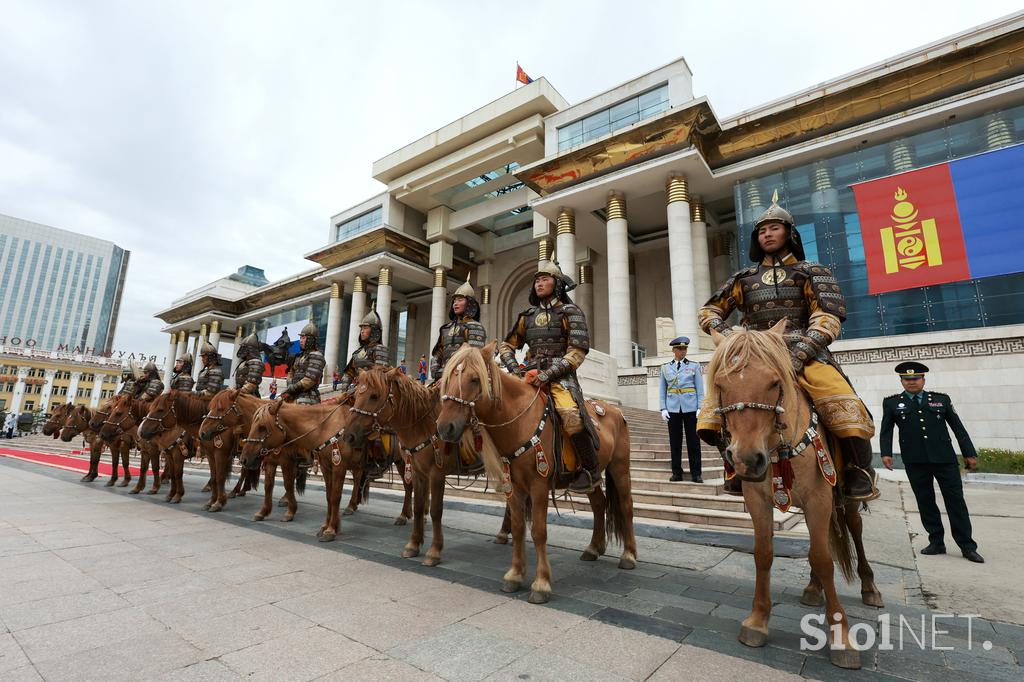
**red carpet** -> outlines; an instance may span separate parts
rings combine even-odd
[[[0,456],[67,470],[85,473],[89,468],[89,460],[85,459],[56,454],[34,452],[4,447],[0,447]],[[98,468],[99,476],[111,476],[110,453],[105,451],[102,456]],[[129,469],[133,477],[139,475],[139,468],[130,465]],[[119,472],[123,471],[119,467]]]

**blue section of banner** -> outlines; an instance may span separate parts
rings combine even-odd
[[[1024,271],[1024,144],[950,162],[950,170],[961,223],[971,277],[979,278],[1020,272]]]

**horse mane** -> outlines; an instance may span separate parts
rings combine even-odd
[[[468,344],[464,344],[446,363],[439,385],[442,393],[452,395],[448,389],[449,383],[456,369],[461,366],[468,370],[474,371],[481,377],[486,377],[488,383],[487,392],[492,401],[498,402],[501,398],[501,371],[493,357],[485,359],[484,355],[479,349]]]
[[[394,372],[390,377],[396,384],[394,407],[395,412],[392,421],[411,425],[424,419],[429,414],[436,416],[440,408],[439,396],[434,389],[428,388],[409,376],[400,372]],[[362,372],[359,378],[360,383],[385,394],[388,390],[387,381],[392,370],[379,366],[374,366]]]
[[[720,342],[709,364],[706,397],[708,404],[717,407],[721,406],[720,397],[717,380],[741,373],[748,365],[759,365],[768,369],[779,378],[783,392],[783,406],[790,415],[795,400],[800,394],[784,339],[778,334],[753,330],[737,330]]]
[[[174,390],[172,390],[160,398],[166,396],[166,401],[173,401],[177,414],[177,419],[185,423],[197,423],[203,420],[209,409],[209,405],[210,399],[198,396],[192,393]]]

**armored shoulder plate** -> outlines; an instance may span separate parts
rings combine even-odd
[[[568,303],[561,306],[567,319],[569,331],[568,332],[568,344],[585,352],[589,352],[590,348],[590,341],[588,325],[584,312],[576,305],[572,303]]]

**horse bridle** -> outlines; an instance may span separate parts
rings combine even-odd
[[[152,417],[147,413],[139,424],[140,432],[144,423],[149,420],[159,423],[160,429],[153,434],[154,436],[165,431],[169,431],[170,430],[163,422],[169,414],[166,413],[159,419]],[[172,400],[169,412],[175,419],[177,422],[177,416],[175,410],[174,403]],[[124,419],[121,420],[123,423]]]
[[[507,426],[517,421],[529,411],[538,398],[543,389],[539,385],[535,395],[525,408],[517,415],[511,419],[499,424],[488,424],[479,420],[475,410],[476,400],[467,400],[461,397],[462,391],[462,377],[463,367],[459,366],[454,369],[452,373],[459,375],[459,396],[444,394],[441,395],[441,402],[450,401],[468,408],[470,415],[469,421],[472,427],[477,428],[481,426],[489,428],[499,428]],[[491,401],[495,400],[494,395],[489,395]],[[488,385],[491,380],[488,372]]]
[[[769,455],[778,454],[784,457],[792,453],[792,447],[785,437],[786,425],[779,418],[786,412],[782,404],[784,399],[784,390],[780,384],[778,397],[775,405],[753,402],[738,402],[722,407],[714,408],[714,414],[722,417],[723,435],[728,433],[726,415],[731,412],[736,412],[751,409],[767,411],[774,413],[774,429],[778,433],[780,441],[769,453]]]
[[[373,420],[372,428],[374,432],[381,432],[385,430],[383,426],[379,421],[379,416],[389,404],[392,408],[392,414],[395,411],[394,400],[392,393],[393,388],[391,382],[388,380],[388,391],[380,407],[374,412],[358,408],[353,405],[348,408],[350,412],[363,416],[371,417]],[[366,385],[362,383],[361,388],[365,389]],[[335,435],[340,435],[345,431],[343,430]]]
[[[332,410],[315,426],[308,430],[304,433],[283,443],[279,446],[275,448],[267,448],[262,446],[269,437],[269,433],[261,438],[251,438],[247,437],[240,440],[243,443],[252,443],[260,445],[260,456],[263,457],[272,452],[279,452],[289,445],[303,438],[322,426],[336,411],[342,407],[343,403],[339,402],[337,406]],[[287,431],[280,420],[279,413],[273,413],[275,425],[281,432],[282,436],[287,439]],[[260,419],[259,413],[257,412],[253,419]],[[269,405],[261,409],[270,410]]]
[[[204,418],[204,420],[211,420],[219,423],[217,430],[213,433],[216,435],[225,431],[229,428],[222,422],[227,416],[227,415],[234,411],[242,420],[243,416],[237,405],[237,400],[238,396],[237,393],[229,408],[223,414],[219,415],[207,414]]]

